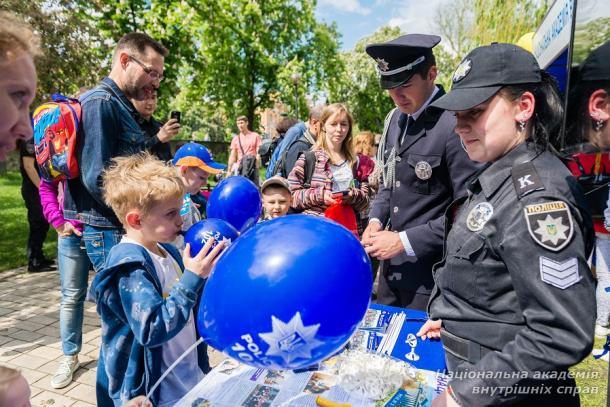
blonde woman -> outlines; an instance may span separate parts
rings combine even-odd
[[[363,131],[354,137],[354,148],[356,153],[359,154],[365,155],[369,157],[374,158],[376,153],[375,148],[375,136],[372,132],[368,131]]]
[[[320,133],[312,150],[300,156],[288,178],[293,200],[292,207],[296,210],[311,214],[321,215],[329,207],[337,202],[337,198],[341,196],[342,202],[352,206],[357,214],[368,207],[370,200],[368,178],[373,167],[371,159],[363,155],[355,154],[352,137],[353,120],[346,106],[338,103],[327,106],[323,111],[320,119],[321,127]],[[307,165],[306,158],[308,154],[313,156],[313,170],[310,177],[306,169]]]

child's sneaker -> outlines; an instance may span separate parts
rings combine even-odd
[[[78,355],[73,356],[65,356],[60,364],[56,373],[51,381],[51,386],[56,389],[59,389],[68,386],[72,381],[74,372],[81,366],[78,360]]]
[[[599,338],[606,338],[609,334],[610,336],[610,329],[607,327],[606,327],[596,324],[595,327],[595,336]]]
[[[593,349],[592,354],[597,360],[601,360],[604,361],[609,362],[610,354],[610,352],[605,352],[604,354],[604,349]]]

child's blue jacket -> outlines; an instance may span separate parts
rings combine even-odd
[[[105,265],[96,275],[92,282],[91,291],[94,296],[102,323],[101,345],[97,371],[96,393],[98,406],[120,406],[133,397],[146,394],[161,375],[162,346],[176,335],[186,324],[197,303],[205,280],[186,269],[180,280],[174,285],[167,298],[163,298],[161,283],[157,276],[152,258],[144,247],[129,243],[120,243],[111,249]],[[198,345],[198,361],[203,372],[207,373],[209,369],[206,345]],[[171,245],[162,244],[163,248],[175,259],[184,271],[184,266],[178,251]],[[150,398],[155,406],[159,397],[158,388]]]

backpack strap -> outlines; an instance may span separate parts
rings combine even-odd
[[[242,145],[240,136],[241,134],[240,132],[237,136],[240,149],[241,149],[242,155],[243,157],[245,154],[245,152]]]
[[[287,155],[291,148],[298,142],[306,142],[311,148],[311,144],[308,143],[307,139],[303,136],[299,136],[299,137],[291,141],[289,145],[283,148],[273,170],[273,175],[279,175],[283,177],[287,178],[290,172],[291,171],[287,171],[286,164]]]
[[[304,174],[305,176],[303,184],[304,188],[310,188],[315,166],[316,158],[314,151],[307,151],[304,155],[305,159],[304,170]]]
[[[283,177],[287,177],[288,175],[289,174],[285,174],[284,168],[287,152],[290,146],[286,148],[280,153],[280,155],[274,164],[274,167],[272,172],[274,176],[278,175]]]
[[[360,165],[360,155],[358,154],[356,154],[356,158],[353,165],[352,166],[352,174],[354,179],[357,179],[357,172]]]

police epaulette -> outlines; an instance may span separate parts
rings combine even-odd
[[[520,199],[531,192],[545,189],[535,168],[531,162],[524,162],[526,163],[519,164],[513,167],[511,171],[513,183],[517,194],[518,199]]]

